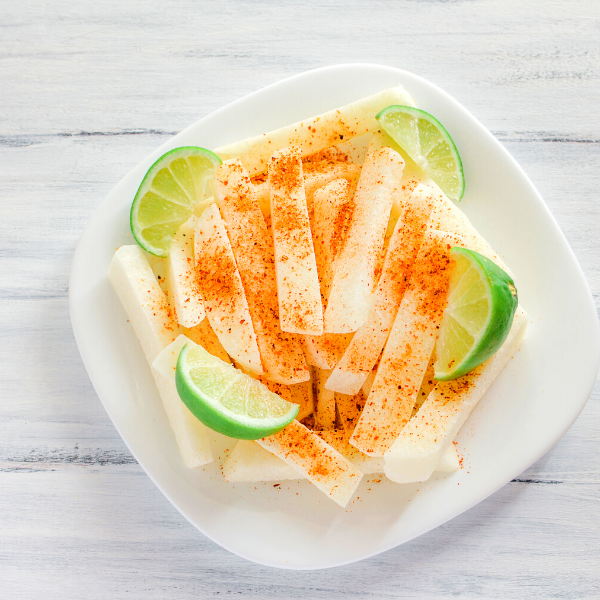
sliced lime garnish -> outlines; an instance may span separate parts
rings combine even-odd
[[[178,359],[176,371],[176,384],[179,395],[191,412],[208,427],[227,436],[238,439],[257,439],[271,435],[282,429],[298,415],[299,405],[283,400],[280,396],[273,393],[263,384],[241,371],[213,356],[201,347],[188,343],[181,351]]]
[[[411,158],[444,192],[452,200],[459,201],[463,197],[465,184],[462,163],[459,153],[450,135],[437,119],[425,111],[411,107],[399,105],[392,105],[379,112],[376,117],[382,127]]]
[[[147,172],[136,194],[131,208],[130,219],[131,230],[135,239],[142,248],[151,254],[163,257],[168,256],[172,239],[181,225],[190,218],[197,204],[211,195],[209,183],[216,168],[221,164],[221,160],[213,153],[203,148],[190,146],[177,148],[168,152],[158,159]]]
[[[435,379],[445,381],[459,378],[472,370],[492,356],[502,345],[510,330],[518,303],[517,291],[512,278],[492,261],[478,253],[467,249],[455,247],[451,251],[456,264],[450,283],[448,294],[448,303],[436,345]]]

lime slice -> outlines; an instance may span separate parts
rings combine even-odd
[[[517,291],[512,278],[492,261],[476,252],[462,248],[454,247],[451,252],[455,261],[455,267],[450,283],[448,294],[448,303],[436,345],[435,379],[445,381],[459,378],[472,370],[492,356],[502,345],[510,330],[518,303]]]
[[[200,346],[187,343],[180,352],[176,370],[176,385],[180,397],[192,413],[209,428],[232,438],[252,440],[268,436],[279,431],[289,424],[298,414],[299,406],[284,400],[272,392],[263,384],[210,354]]]
[[[222,162],[214,153],[203,148],[190,146],[177,148],[168,152],[158,159],[147,172],[136,194],[131,209],[130,218],[131,230],[135,239],[142,248],[151,254],[163,257],[168,256],[171,240],[181,225],[190,218],[197,204],[211,195],[209,183],[215,170]]]
[[[393,105],[382,110],[376,116],[382,127],[394,140],[433,181],[440,187],[449,198],[459,202],[463,196],[465,184],[461,158],[451,137],[438,120],[425,111],[411,107],[399,105]]]

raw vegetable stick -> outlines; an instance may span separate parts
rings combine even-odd
[[[424,237],[428,221],[435,202],[431,188],[420,184],[406,202],[403,215],[397,223],[389,243],[381,275],[378,282],[368,320],[354,335],[343,356],[333,370],[326,387],[341,393],[352,395],[358,393],[366,379],[373,369],[384,347],[391,329],[416,257]]]
[[[362,170],[354,198],[355,206],[344,246],[336,262],[336,269],[325,315],[325,331],[329,333],[347,333],[355,331],[368,320],[372,296],[376,282],[376,266],[382,252],[384,240],[394,195],[402,175],[403,161],[398,153],[388,148],[384,148],[368,155]]]
[[[266,171],[270,156],[277,150],[294,145],[299,146],[303,156],[310,155],[350,138],[362,135],[381,128],[375,117],[382,109],[394,104],[414,106],[413,100],[401,86],[396,86],[339,108],[276,130],[216,149],[215,153],[224,161],[231,158],[239,158],[251,176]]]
[[[255,441],[247,440],[239,440],[223,463],[222,471],[226,480],[231,483],[244,482],[274,481],[295,480],[306,479],[306,475],[267,450]]]
[[[335,428],[336,414],[335,393],[325,388],[325,383],[330,374],[330,371],[317,368],[314,369],[317,395],[317,400],[314,414],[316,426],[320,429],[325,430],[330,430]]]
[[[396,151],[403,157],[405,164],[402,176],[401,184],[394,199],[394,209],[399,212],[402,213],[407,200],[419,183],[423,183],[427,185],[433,184],[436,190],[440,190],[424,173],[400,146],[384,131],[378,130],[373,133],[370,140],[368,148],[368,153],[384,147],[389,147]]]
[[[409,422],[384,456],[385,472],[388,478],[399,483],[426,481],[432,474],[444,454],[452,445],[453,440],[475,406],[484,395],[510,358],[514,356],[524,336],[528,320],[526,313],[519,307],[515,315],[512,327],[506,340],[499,350],[489,359],[467,375],[452,381],[438,382],[418,412]]]
[[[323,308],[326,308],[335,269],[335,261],[344,242],[348,226],[354,206],[353,202],[349,195],[349,185],[346,179],[336,179],[316,191],[314,195],[313,216],[311,223]],[[308,363],[322,369],[333,369],[342,356],[351,339],[351,335],[325,333],[320,336],[303,336],[304,349]]]
[[[316,434],[297,421],[293,421],[287,427],[275,434],[257,441],[264,448],[279,457],[302,473],[320,490],[341,506],[345,507],[351,498],[362,478],[362,472]]]
[[[366,399],[363,393],[360,391],[355,395],[350,395],[335,393],[335,402],[336,408],[342,428],[351,434],[355,428],[365,404]]]
[[[179,329],[171,317],[171,313],[164,295],[141,248],[136,245],[122,247],[116,252],[109,269],[109,278],[127,314],[150,365],[162,355],[166,348],[171,348],[179,333]],[[176,391],[173,373],[170,379],[153,368],[152,372],[159,394],[185,464],[190,469],[212,461],[211,449],[203,427],[184,405]]]
[[[317,268],[303,182],[302,163],[299,150],[295,148],[285,148],[274,153],[270,160],[268,174],[271,209],[272,231],[273,235],[280,324],[282,330],[291,333],[319,335],[323,334],[323,313]]]
[[[177,391],[175,380],[176,363],[180,352],[184,345],[189,342],[194,343],[184,335],[179,335],[176,340],[167,346],[156,358],[152,364],[153,375],[161,396],[165,410],[167,414],[186,467],[193,468],[212,462],[213,458],[208,433],[206,426],[193,415],[181,399]]]
[[[137,245],[123,246],[116,251],[109,268],[109,279],[123,306],[128,315],[131,324],[141,345],[147,360],[151,364],[159,353],[179,335],[179,329],[173,318],[166,299],[147,260],[143,250]]]
[[[168,257],[165,259],[170,290],[170,298],[178,323],[185,327],[193,327],[199,324],[205,317],[205,313],[202,295],[198,285],[194,254],[194,229],[196,217],[192,216],[189,220],[184,223],[173,238]]]
[[[196,222],[195,243],[196,268],[199,284],[205,300],[205,307],[209,321],[219,340],[230,356],[250,371],[259,374],[263,372],[256,336],[241,279],[223,222],[217,204],[211,204]]]
[[[301,421],[305,418],[311,415],[314,411],[314,401],[312,380],[311,380],[297,384],[294,384],[289,386],[292,396],[291,401],[299,405],[300,407],[297,417],[297,420]]]
[[[279,324],[279,312],[272,240],[255,197],[254,188],[245,170],[239,161],[227,161],[217,170],[214,177],[215,196],[222,210],[228,233],[247,297],[265,374],[268,379],[282,383],[291,384],[308,380],[310,376],[299,337],[282,331]]]
[[[402,300],[380,362],[372,389],[351,440],[352,444],[364,453],[382,456],[392,444],[410,417],[441,325],[452,265],[450,255],[450,247],[462,245],[458,237],[438,232],[429,232],[426,237],[414,265],[409,286]]]
[[[337,162],[323,164],[316,164],[309,169],[304,168],[304,162],[303,164],[305,193],[309,215],[311,214],[313,205],[313,196],[316,191],[333,180],[342,178],[346,180],[353,191],[355,189],[362,168],[354,163]],[[268,184],[266,180],[254,185],[257,200],[259,204],[264,217],[270,221],[270,202]]]

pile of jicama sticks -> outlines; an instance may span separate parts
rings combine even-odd
[[[167,284],[161,287],[142,249],[126,245],[117,251],[109,274],[149,361],[170,422],[186,465],[193,468],[213,461],[208,434],[179,398],[174,383],[174,366],[180,349],[189,339],[260,380],[285,399],[300,404],[299,418],[279,433],[259,441],[238,441],[222,466],[228,481],[268,481],[306,478],[343,507],[351,499],[363,475],[384,472],[389,479],[401,483],[427,480],[435,470],[450,472],[459,468],[453,441],[464,421],[521,342],[528,319],[520,307],[507,340],[494,357],[460,380],[444,383],[434,382],[432,368],[434,349],[443,314],[449,275],[449,248],[464,246],[486,255],[507,271],[507,267],[456,206],[378,128],[376,112],[392,104],[415,105],[400,86],[316,117],[215,151],[224,161],[213,176],[214,201],[180,228],[165,264]]]

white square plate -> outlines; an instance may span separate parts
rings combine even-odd
[[[477,504],[535,462],[565,433],[581,411],[591,391],[600,359],[598,320],[592,298],[580,268],[560,229],[526,175],[503,147],[469,112],[439,88],[410,73],[382,65],[338,65],[304,73],[260,90],[205,117],[157,149],[123,179],[98,208],[84,232],[75,252],[70,281],[70,311],[77,343],[94,388],[117,429],[138,462],[174,506],[205,535],[236,554],[261,564],[294,569],[325,568],[360,560],[396,546],[430,530]],[[283,483],[278,489],[269,484],[227,484],[216,466],[190,471],[182,463],[144,356],[106,275],[115,248],[134,241],[129,233],[129,207],[140,182],[150,165],[163,153],[177,146],[194,145],[212,148],[270,130],[334,108],[400,83],[406,88],[420,107],[436,116],[451,134],[463,158],[467,187],[462,209],[513,270],[520,298],[531,319],[526,340],[461,430],[457,441],[468,467],[448,477],[434,477],[428,484],[398,485],[366,477],[347,510],[339,507],[306,482]]]

